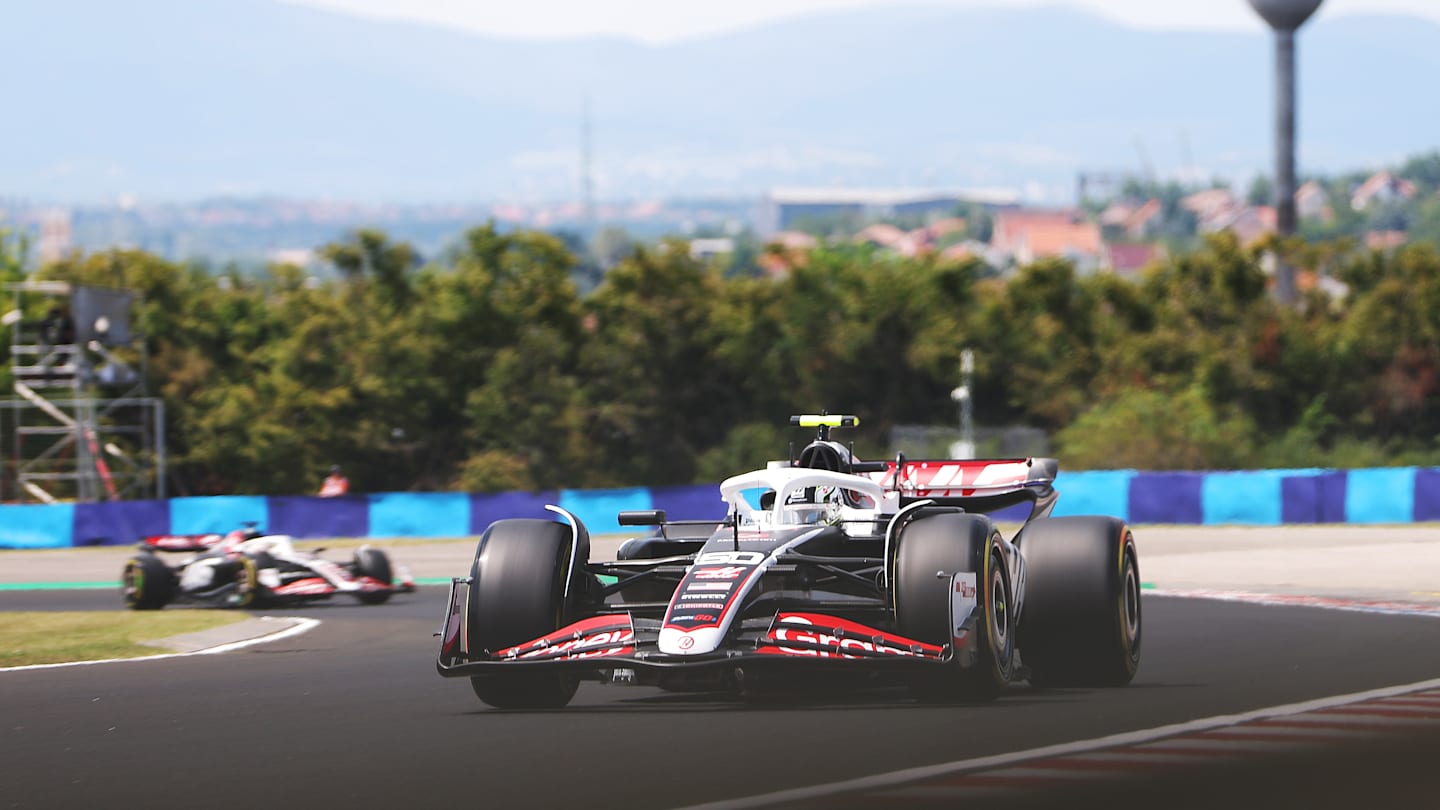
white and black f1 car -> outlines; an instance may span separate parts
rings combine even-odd
[[[853,416],[792,416],[791,425],[818,428],[818,437],[797,456],[723,481],[719,491],[730,512],[724,521],[669,521],[662,511],[621,512],[620,524],[659,526],[658,534],[625,542],[613,562],[589,562],[589,533],[576,517],[551,505],[562,521],[506,518],[490,525],[479,540],[469,576],[453,579],[437,665],[443,677],[468,677],[479,700],[500,708],[543,708],[567,705],[581,679],[656,685],[670,689],[761,691],[771,684],[828,679],[865,684],[904,684],[922,701],[991,700],[1013,681],[1027,679],[1036,686],[1128,684],[1137,670],[1141,645],[1141,603],[1137,553],[1131,530],[1112,517],[1049,517],[1057,498],[1055,459],[858,461],[847,447],[829,439],[830,429],[859,424]],[[988,513],[1027,502],[1032,508],[1022,527],[1007,540]]]
[[[356,549],[348,563],[338,563],[320,557],[318,552],[296,550],[289,535],[264,535],[251,526],[224,534],[158,535],[143,538],[137,554],[126,562],[122,576],[122,593],[127,606],[136,610],[159,609],[170,603],[203,603],[223,607],[264,607],[327,599],[337,594],[351,595],[366,605],[384,604],[394,593],[415,591],[414,580],[405,568],[393,566],[383,550],[366,546]],[[157,552],[191,553],[177,565],[169,565]]]

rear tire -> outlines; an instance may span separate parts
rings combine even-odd
[[[903,528],[897,543],[893,589],[898,634],[936,645],[953,644],[950,622],[951,578],[956,572],[976,573],[978,618],[973,632],[979,634],[978,657],[968,668],[956,666],[940,672],[925,673],[912,681],[912,690],[922,700],[932,702],[980,701],[997,698],[1013,677],[1015,641],[1012,623],[1012,588],[1006,569],[999,532],[986,516],[967,514],[942,514],[919,518]]]
[[[543,636],[573,620],[572,607],[581,585],[579,576],[571,583],[569,599],[565,596],[573,543],[570,527],[550,521],[535,519],[507,519],[491,524],[479,541],[472,568],[467,623],[469,651],[493,653]],[[483,703],[501,709],[549,709],[567,706],[578,688],[578,679],[561,671],[528,667],[517,671],[504,671],[471,678],[472,690]],[[588,561],[588,536],[581,529],[581,546],[574,551],[577,567]]]
[[[1041,519],[1026,527],[1016,540],[1026,560],[1027,593],[1024,618],[1019,631],[1020,648],[1033,685],[1039,687],[1111,687],[1127,685],[1137,672],[1141,649],[1141,585],[1134,536],[1124,522],[1111,517],[1069,517]]]
[[[393,573],[389,558],[383,550],[362,545],[353,555],[352,569],[357,577],[369,577],[393,588]],[[356,594],[359,601],[366,605],[379,605],[389,600],[392,591],[364,592]]]
[[[178,589],[178,582],[173,571],[153,554],[144,553],[132,558],[126,562],[122,575],[122,593],[126,606],[134,610],[159,610],[174,599]]]

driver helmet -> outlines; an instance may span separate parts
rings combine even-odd
[[[830,486],[817,486],[796,492],[790,500],[789,510],[794,517],[795,522],[803,524],[813,524],[834,525],[840,523],[843,498],[840,489]]]
[[[837,442],[817,440],[806,446],[801,452],[797,461],[797,466],[807,468],[828,470],[838,472],[847,472],[853,460],[847,447]]]

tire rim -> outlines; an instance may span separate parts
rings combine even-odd
[[[126,601],[132,603],[136,601],[140,590],[143,576],[134,565],[126,566],[123,581],[123,595]]]
[[[992,633],[997,654],[1002,654],[1009,647],[1009,629],[1008,604],[1005,590],[1005,582],[1003,574],[998,567],[992,570],[990,586],[990,595],[992,626]]]
[[[254,561],[247,557],[241,559],[241,569],[237,576],[237,587],[238,605],[242,607],[248,607],[253,604],[256,598],[258,589],[258,575]]]
[[[1132,557],[1127,554],[1124,572],[1124,583],[1121,609],[1126,638],[1129,646],[1133,648],[1139,636],[1140,628],[1140,584],[1138,580],[1138,574]]]

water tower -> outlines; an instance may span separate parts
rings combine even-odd
[[[1318,9],[1323,0],[1249,0],[1250,4],[1275,33],[1276,73],[1275,188],[1278,232],[1282,237],[1293,235],[1296,229],[1295,192],[1295,33]],[[1276,270],[1277,294],[1281,301],[1288,303],[1295,301],[1294,270],[1283,261],[1278,261]]]

